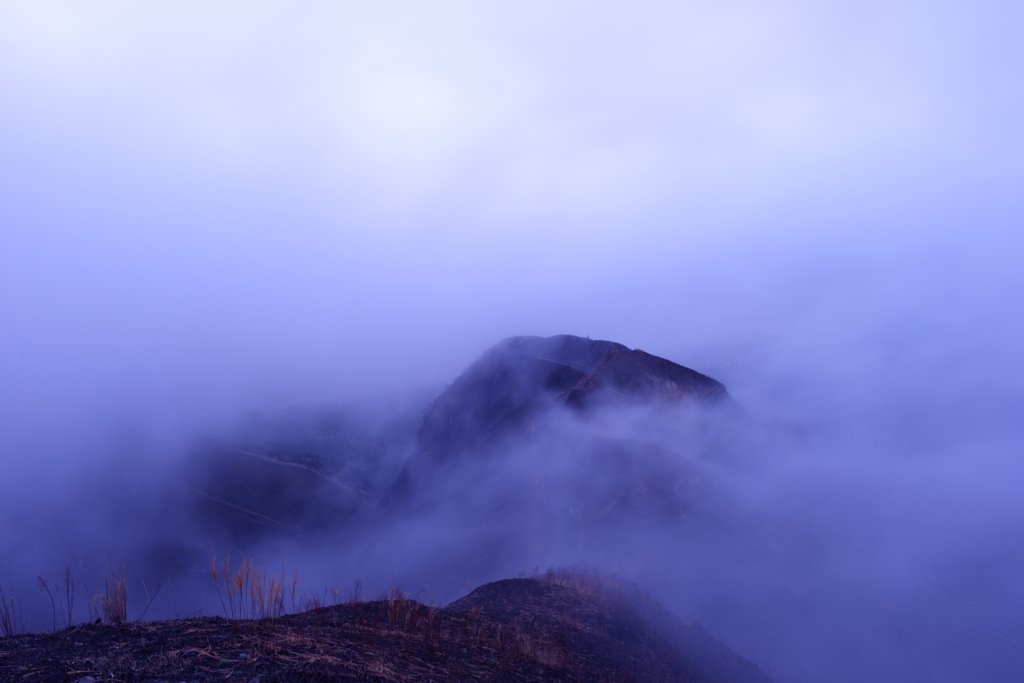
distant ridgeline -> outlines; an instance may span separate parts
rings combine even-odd
[[[720,382],[676,363],[612,342],[562,335],[553,337],[512,337],[494,345],[432,401],[416,428],[413,417],[401,416],[372,429],[349,414],[294,414],[256,421],[243,443],[206,445],[197,452],[184,476],[196,522],[204,531],[239,543],[269,535],[333,532],[434,510],[451,510],[486,525],[491,534],[511,534],[504,552],[519,552],[523,543],[535,547],[600,542],[601,530],[636,523],[708,522],[722,511],[723,499],[713,479],[701,470],[700,459],[726,455],[727,445],[715,435],[748,421]]]

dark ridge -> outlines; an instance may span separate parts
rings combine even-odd
[[[244,450],[228,448],[209,448],[187,477],[186,483],[192,496],[191,508],[201,525],[211,530],[220,529],[233,538],[254,539],[266,532],[293,534],[320,529],[329,529],[345,522],[375,503],[374,494],[322,469]]]
[[[426,414],[418,432],[416,453],[421,457],[442,461],[470,448],[481,446],[509,432],[522,431],[540,414],[556,406],[568,406],[581,410],[611,403],[679,402],[686,400],[708,404],[726,400],[728,395],[723,385],[711,378],[672,362],[613,342],[561,335],[552,337],[514,337],[503,340],[486,352],[438,397]]]
[[[614,342],[563,335],[544,338],[525,336],[507,338],[488,350],[437,397],[426,412],[418,431],[415,449],[396,480],[381,497],[381,508],[386,510],[413,495],[415,488],[429,485],[416,480],[432,478],[440,467],[446,467],[463,459],[476,460],[499,449],[504,441],[535,438],[545,417],[563,409],[580,416],[602,407],[649,405],[653,407],[668,407],[689,404],[699,408],[718,408],[733,405],[722,383],[678,364]]]
[[[488,681],[529,683],[547,681],[719,683],[770,683],[770,678],[697,627],[674,618],[637,590],[605,579],[559,574],[531,579],[515,579],[488,584],[443,609],[424,605],[394,592],[374,602],[356,602],[255,621],[197,618],[168,621],[83,625],[50,634],[0,637],[0,680],[75,683],[83,680],[144,681],[174,680],[285,683],[328,681]]]
[[[511,506],[487,517],[496,530],[521,529],[527,500],[538,498],[540,527],[530,531],[537,539],[578,538],[627,514],[692,518],[708,508],[710,484],[695,463],[657,446],[592,430],[567,443],[548,428],[564,417],[584,418],[608,407],[668,408],[693,405],[695,415],[733,405],[722,383],[693,370],[614,342],[562,335],[547,338],[522,336],[505,339],[486,351],[424,410],[418,427],[409,412],[376,425],[353,411],[291,410],[273,414],[253,414],[240,434],[199,444],[181,476],[182,487],[166,508],[175,509],[183,495],[198,534],[230,545],[255,543],[269,536],[302,536],[351,531],[374,519],[412,512],[419,504],[462,501],[485,473],[480,468],[512,447],[529,446],[537,453],[560,453],[566,468],[558,477],[535,468],[533,480],[503,482]],[[592,515],[593,501],[603,501]]]
[[[548,641],[593,658],[610,662],[607,666],[629,672],[633,681],[693,681],[749,683],[771,683],[771,679],[754,664],[736,654],[696,624],[684,621],[668,612],[648,594],[627,582],[600,575],[558,571],[534,578],[501,580],[482,586],[446,608],[464,610],[480,609],[481,614],[518,630],[528,629],[549,634]]]
[[[351,409],[292,408],[287,411],[251,413],[237,433],[197,443],[182,468],[172,499],[165,506],[176,511],[183,501],[198,532],[230,544],[257,542],[266,536],[291,536],[329,533],[351,526],[373,511],[379,495],[395,479],[414,442],[419,410],[398,411],[380,424]]]

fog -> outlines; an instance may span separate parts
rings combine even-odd
[[[505,557],[473,575],[456,568],[459,549],[473,547],[463,513],[431,512],[373,537],[262,540],[245,548],[275,567],[283,555],[308,591],[362,584],[452,599],[472,582],[577,561],[625,575],[784,681],[823,680],[857,661],[853,680],[1004,680],[1024,669],[1023,425],[1024,421],[1022,175],[1021,8],[1009,3],[707,3],[442,5],[377,4],[372,8],[183,3],[78,5],[39,2],[0,8],[0,585],[19,600],[31,631],[51,628],[51,606],[35,577],[54,581],[67,564],[97,584],[108,565],[128,565],[134,618],[158,579],[171,579],[147,617],[221,613],[203,573],[211,556],[240,551],[181,522],[174,497],[182,466],[209,440],[246,440],[248,418],[290,410],[347,410],[370,435],[393,434],[372,476],[385,482],[410,455],[416,422],[429,401],[490,346],[507,336],[569,334],[612,340],[671,360],[718,379],[753,419],[797,431],[798,440],[743,440],[743,464],[697,460],[744,518],[807,540],[815,559],[799,566],[701,538],[690,555],[636,531],[637,562],[623,563],[612,550]],[[776,625],[773,639],[733,615],[745,610]]]

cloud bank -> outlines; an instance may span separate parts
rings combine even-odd
[[[800,423],[812,442],[811,454],[779,456],[761,475],[730,479],[736,497],[761,514],[811,527],[836,553],[825,576],[859,573],[851,583],[906,597],[949,581],[958,588],[951,607],[977,622],[965,599],[1004,625],[1020,614],[1019,463],[1024,394],[1021,384],[1021,165],[1020,8],[1009,3],[747,3],[498,5],[382,3],[370,8],[181,3],[151,5],[42,3],[0,6],[0,517],[0,562],[26,594],[36,574],[60,571],[70,546],[113,555],[146,534],[107,492],[124,491],[133,505],[161,486],[197,439],[229,431],[245,411],[309,404],[419,405],[505,335],[572,333],[636,346],[714,376],[754,415]],[[661,593],[703,620],[715,615],[664,578]]]

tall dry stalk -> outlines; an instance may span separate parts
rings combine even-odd
[[[157,580],[154,592],[151,597],[144,581],[142,583],[145,592],[148,600],[145,608],[138,619],[139,621],[143,621],[151,605],[159,594],[163,584],[163,580]]]
[[[389,591],[385,591],[381,596],[381,600],[385,602],[387,610],[389,628],[393,629],[400,625],[408,617],[410,610],[415,603],[398,588],[392,586]]]
[[[74,624],[73,613],[75,593],[75,582],[71,565],[67,565],[64,571],[63,576],[65,603],[67,607],[67,627],[69,628]],[[58,596],[60,591],[58,587]]]
[[[349,596],[349,603],[356,604],[364,602],[363,589],[361,581],[357,578],[353,583],[353,587]]]
[[[37,577],[37,586],[47,594],[50,600],[53,618],[53,630],[58,631],[58,612],[60,617],[60,622],[64,628],[70,628],[74,623],[75,580],[71,566],[67,565],[60,580],[54,583],[51,589],[50,583],[41,576]]]
[[[0,635],[7,637],[14,636],[21,632],[23,624],[19,618],[17,604],[13,595],[9,597],[5,593],[1,581],[0,583]]]
[[[17,635],[19,631],[18,626],[17,612],[15,600],[12,596],[9,600],[4,593],[2,587],[0,587],[0,635],[7,637]]]
[[[47,581],[40,576],[37,579],[37,583],[41,590],[45,591],[49,597],[53,614],[53,631],[56,632],[57,630],[56,603]],[[63,610],[62,612],[62,618],[63,616]]]

